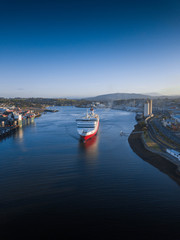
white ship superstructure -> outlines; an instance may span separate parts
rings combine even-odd
[[[99,117],[98,115],[94,113],[94,110],[91,106],[90,113],[87,113],[84,117],[76,119],[77,125],[77,130],[79,134],[82,138],[84,140],[86,140],[92,137],[97,133],[99,126]]]

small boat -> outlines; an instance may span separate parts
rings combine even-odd
[[[127,136],[128,134],[122,131],[120,131],[120,136]]]
[[[83,118],[78,118],[76,119],[77,125],[77,131],[79,135],[80,135],[82,139],[86,141],[87,140],[97,134],[97,133],[99,126],[99,117],[98,115],[94,113],[94,110],[92,106],[89,113],[87,112],[86,116],[82,117]]]

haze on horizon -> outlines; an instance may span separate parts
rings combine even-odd
[[[135,93],[148,93],[153,92],[165,95],[180,95],[180,0],[149,0],[145,1],[139,0],[106,0],[78,1],[38,0],[27,1],[19,0],[1,1],[0,18],[0,96],[5,97],[86,97],[116,92]]]

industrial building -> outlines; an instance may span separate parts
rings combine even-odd
[[[144,117],[148,117],[152,115],[152,100],[147,100],[144,104]]]

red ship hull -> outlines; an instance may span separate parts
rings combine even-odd
[[[81,135],[82,140],[86,141],[87,140],[91,138],[97,134],[99,127],[99,123],[98,121],[98,126],[96,131],[92,134],[85,136],[83,136]]]

